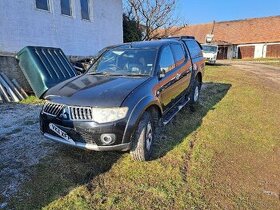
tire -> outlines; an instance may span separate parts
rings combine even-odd
[[[136,130],[134,134],[132,139],[132,143],[130,153],[133,159],[137,161],[146,161],[150,160],[152,149],[153,142],[154,138],[154,134],[155,128],[154,130],[154,125],[151,114],[149,112],[145,112],[142,116],[139,122]]]
[[[190,102],[191,106],[197,105],[199,103],[199,99],[202,83],[201,85],[201,81],[200,83],[197,78],[196,78],[193,84],[192,92],[191,93],[190,98]]]

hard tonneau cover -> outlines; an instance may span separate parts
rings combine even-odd
[[[19,65],[21,68],[25,76],[34,92],[37,97],[41,98],[48,89],[54,86],[59,83],[77,75],[77,74],[71,63],[70,63],[65,55],[62,50],[58,48],[42,47],[27,46],[18,53],[16,57],[19,61]]]

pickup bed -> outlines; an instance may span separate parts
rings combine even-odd
[[[152,149],[155,136],[155,128],[161,124],[166,125],[187,104],[192,105],[198,102],[203,78],[204,62],[200,44],[192,37],[175,37],[153,41],[128,43],[108,48],[92,65],[86,73],[67,80],[49,89],[43,98],[47,100],[40,114],[41,133],[49,139],[79,148],[100,151],[118,150],[123,151],[129,150],[135,160],[144,161],[150,159]]]

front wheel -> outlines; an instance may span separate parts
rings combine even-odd
[[[130,154],[134,160],[141,161],[146,161],[150,159],[151,155],[152,148],[154,136],[154,126],[152,118],[150,113],[149,112],[145,112],[139,122],[136,130],[133,136]]]

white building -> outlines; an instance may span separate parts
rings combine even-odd
[[[26,46],[43,46],[58,47],[62,49],[66,55],[75,56],[86,56],[93,55],[105,46],[121,43],[123,42],[122,15],[123,11],[122,6],[122,0],[0,0],[0,52],[9,53],[15,53]]]

